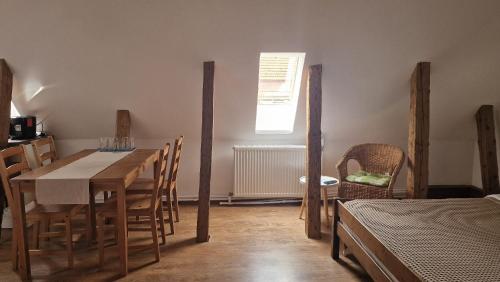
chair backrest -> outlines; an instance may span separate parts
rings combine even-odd
[[[13,196],[10,181],[10,179],[21,174],[25,172],[30,171],[30,168],[25,155],[25,151],[23,145],[18,146],[9,148],[0,151],[0,174],[4,191],[9,205],[12,207],[14,203],[13,200]]]
[[[168,162],[168,158],[170,146],[167,142],[160,151],[160,156],[156,168],[154,172],[154,184],[152,196],[151,201],[151,207],[155,207],[155,211],[161,201],[161,198],[163,194],[162,188],[164,187]]]
[[[53,137],[52,136],[48,136],[48,137],[36,140],[31,142],[35,156],[36,162],[39,167],[44,166],[44,162],[48,160],[50,160],[51,163],[58,159],[57,154]]]
[[[178,173],[179,166],[183,143],[183,137],[182,135],[176,139],[175,142],[172,157],[170,169],[166,188],[168,192],[176,188],[177,173]]]
[[[381,174],[388,173],[391,175],[398,171],[404,161],[404,154],[403,150],[396,146],[387,144],[375,144],[369,143],[367,144],[362,144],[353,146],[346,152],[345,157],[347,160],[352,159],[356,160],[359,164],[361,169],[368,172]]]

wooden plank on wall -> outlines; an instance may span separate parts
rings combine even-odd
[[[430,92],[430,62],[419,62],[416,67],[411,77],[410,110],[409,126],[408,149],[408,162],[407,193],[409,198],[427,198],[428,180],[429,140],[429,114]]]
[[[476,113],[476,118],[478,137],[478,141],[480,161],[482,182],[483,190],[485,194],[495,194],[500,193],[499,175],[497,158],[495,130],[494,111],[493,105],[482,105]]]
[[[0,148],[5,148],[8,144],[10,124],[10,120],[11,102],[12,96],[13,76],[11,71],[5,60],[6,59],[0,59]]]
[[[130,137],[131,120],[130,113],[128,110],[117,110],[116,117],[116,128],[115,137]]]
[[[321,160],[321,126],[322,104],[322,65],[314,65],[309,67],[307,94],[307,177],[308,181],[307,194],[307,219],[305,225],[308,238],[321,239],[320,197]]]
[[[213,101],[214,85],[214,74],[215,64],[212,60],[211,62],[204,62],[203,67],[203,89],[202,122],[201,145],[200,165],[199,192],[199,198],[197,220],[197,242],[208,242],[209,238],[209,219],[210,197],[211,172],[212,154],[213,126],[213,115],[214,105]]]

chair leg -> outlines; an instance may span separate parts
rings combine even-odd
[[[67,216],[65,219],[65,223],[66,241],[66,245],[68,260],[68,268],[73,268],[74,259],[73,252],[73,247],[72,234],[73,236],[72,230],[71,217]]]
[[[329,214],[328,197],[328,192],[326,188],[322,188],[323,198],[324,211],[327,224],[328,227],[330,227],[330,218]]]
[[[160,253],[158,241],[158,232],[156,212],[154,211],[153,211],[150,216],[151,216],[150,220],[151,224],[151,228],[153,241],[153,247],[155,254],[155,260],[157,263],[160,259]]]
[[[12,269],[15,271],[19,270],[18,269],[18,246],[17,237],[14,231],[13,230],[12,237],[11,253]]]
[[[41,232],[49,232],[50,230],[50,222],[48,218],[43,218],[40,222],[40,228]],[[44,237],[46,238],[42,238],[42,241],[48,241],[49,239],[49,237]]]
[[[177,193],[176,187],[174,187],[173,191],[172,189],[173,202],[173,206],[175,214],[175,222],[179,222],[179,209]]]
[[[86,227],[86,235],[87,245],[89,246],[91,245],[94,238],[95,234],[93,234],[94,227],[92,225],[92,221],[91,216],[92,218],[92,213],[89,206],[88,212],[87,210]]]
[[[97,216],[97,235],[98,247],[99,261],[99,265],[102,267],[104,263],[104,229],[105,219],[101,216]]]
[[[303,214],[306,206],[307,196],[307,190],[306,191],[304,194],[304,197],[303,197],[300,210],[299,219],[302,219]],[[306,190],[307,188],[306,186]]]
[[[97,231],[96,230],[96,225],[97,227],[96,220],[96,197],[98,194],[91,186],[90,194],[88,210],[89,209],[88,223],[90,228],[88,233],[90,238],[89,243],[90,244],[95,240]],[[107,191],[103,191],[104,198],[104,202],[106,202],[107,198],[106,199]]]
[[[32,247],[35,249],[39,249],[39,242],[40,226],[40,222],[38,221],[36,222],[34,222],[32,226],[33,226],[32,233]]]
[[[159,218],[160,230],[162,238],[162,245],[165,245],[166,243],[165,225],[164,218],[163,209],[163,205],[160,200],[160,206],[157,210],[157,215]]]
[[[174,229],[173,212],[172,201],[170,191],[167,191],[166,196],[167,200],[166,205],[167,203],[167,209],[169,217],[169,222],[171,233],[172,234],[174,234]]]

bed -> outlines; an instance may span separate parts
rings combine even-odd
[[[338,261],[341,244],[347,248],[375,281],[500,281],[500,195],[481,198],[426,200],[371,200],[335,201],[332,243],[332,258]]]

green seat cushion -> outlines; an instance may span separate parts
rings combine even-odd
[[[371,173],[361,170],[360,170],[346,177],[346,180],[350,182],[370,185],[374,186],[378,186],[385,187],[389,185],[391,178],[391,176],[387,174],[381,174]]]

